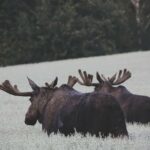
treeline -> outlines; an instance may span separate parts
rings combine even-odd
[[[150,49],[150,0],[11,0],[0,0],[0,66],[43,61],[90,56],[101,55],[131,51],[140,50],[145,50]]]

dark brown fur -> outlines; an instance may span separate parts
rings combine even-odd
[[[123,113],[119,105],[114,98],[110,95],[97,93],[97,92],[83,94],[74,90],[74,89],[66,85],[62,85],[61,87],[52,89],[46,88],[46,87],[35,90],[33,95],[30,100],[31,100],[31,104],[25,118],[25,123],[29,125],[33,125],[36,123],[37,119],[42,125],[43,130],[49,134],[53,132],[55,133],[60,132],[66,135],[69,135],[75,132],[75,130],[85,135],[85,134],[89,132],[93,135],[99,136],[99,132],[103,136],[107,136],[110,134],[115,137],[120,136],[128,135],[126,128],[124,117]]]
[[[115,87],[113,86],[108,82],[104,82],[104,84],[95,87],[95,91],[104,93],[109,94],[110,94],[116,98],[124,112],[127,122],[132,122],[146,123],[150,122],[150,97],[146,96],[139,95],[133,94],[127,90],[124,86],[119,86]]]
[[[119,104],[113,96],[106,94],[98,93],[100,92],[84,93],[84,94],[77,91],[72,88],[78,80],[77,77],[69,76],[67,84],[59,87],[60,88],[56,87],[58,79],[56,76],[55,80],[50,84],[45,82],[46,87],[40,87],[35,84],[32,80],[28,78],[29,83],[33,91],[29,92],[20,92],[16,85],[13,86],[7,79],[0,85],[0,89],[12,95],[19,96],[30,96],[31,105],[29,107],[25,117],[25,123],[28,125],[34,125],[38,120],[42,125],[43,130],[49,135],[51,132],[57,133],[58,131],[66,135],[70,135],[76,131],[81,133],[84,135],[87,133],[98,136],[100,134],[104,137],[110,134],[114,137],[123,136],[127,136],[128,134],[126,128],[124,116]]]

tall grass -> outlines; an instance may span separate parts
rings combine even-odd
[[[63,135],[59,134],[56,135],[52,134],[48,137],[45,133],[42,132],[41,125],[37,123],[35,126],[26,126],[24,123],[24,117],[30,103],[27,98],[20,97],[16,97],[12,96],[0,91],[0,150],[67,150],[102,150],[100,149],[109,150],[122,150],[126,149],[137,150],[150,150],[150,124],[146,125],[136,124],[127,124],[127,128],[129,133],[129,139],[125,138],[118,138],[114,139],[110,137],[104,139],[100,138],[92,137],[89,134],[85,137],[77,133],[73,136],[65,137]],[[146,52],[142,52],[123,54],[107,56],[99,57],[95,57],[62,61],[39,63],[40,64],[22,65],[17,66],[0,68],[0,83],[6,79],[9,79],[13,84],[17,84],[21,91],[29,91],[31,90],[26,79],[27,75],[28,76],[41,86],[47,81],[51,82],[57,75],[59,79],[59,85],[66,83],[68,75],[78,75],[77,71],[80,67],[80,69],[86,70],[90,73],[95,74],[96,71],[110,76],[119,70],[125,68],[129,69],[132,73],[132,78],[124,84],[130,91],[139,94],[146,95],[150,95],[150,67],[149,63],[150,55],[150,51]],[[94,90],[91,88],[82,87],[76,84],[75,89],[85,92]]]

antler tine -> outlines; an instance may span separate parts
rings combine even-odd
[[[82,85],[91,86],[89,85],[93,82],[92,81],[91,79],[93,78],[93,76],[89,74],[87,76],[87,72],[85,71],[83,72],[79,69],[78,71],[81,78],[83,82],[81,82],[78,78],[78,83]]]
[[[6,92],[7,93],[8,93],[15,96],[32,96],[33,92],[20,92],[17,87],[17,85],[12,86],[10,82],[8,81],[10,80],[5,80],[2,84],[1,86],[0,84],[0,89]]]
[[[58,77],[56,77],[51,83],[50,85],[48,82],[45,82],[45,86],[51,89],[52,88],[53,88],[57,85],[58,79]]]
[[[110,79],[108,76],[108,81],[111,83],[113,83],[116,78],[116,75],[118,74],[114,74]]]
[[[108,81],[113,85],[115,80],[116,80],[117,73],[115,73],[110,79],[108,76]],[[119,70],[118,78],[120,78],[122,72],[123,71]]]
[[[111,82],[112,85],[117,85],[120,84],[126,81],[128,79],[131,77],[131,72],[130,71],[127,71],[127,69],[124,69],[123,71],[121,70],[120,70],[117,78],[116,81],[115,81],[116,76],[115,76],[111,78],[112,80],[111,81],[109,80]],[[113,78],[113,79],[112,78]]]
[[[14,94],[19,92],[18,87],[17,89],[17,85],[13,85],[15,86],[13,87],[8,80],[7,80],[3,82],[2,87],[6,90],[10,92],[10,94]]]
[[[118,79],[120,79],[122,75],[122,70],[119,70]]]
[[[89,81],[89,79],[86,71],[83,72],[85,79],[85,81]]]
[[[88,73],[88,78],[92,84],[93,79],[93,75],[89,74]]]
[[[106,77],[102,74],[101,73],[101,78],[102,76],[103,81],[107,81]]]
[[[92,83],[93,79],[93,75],[89,74],[88,75],[86,71],[83,72],[79,69],[78,71],[80,76],[82,80],[81,82],[78,78],[78,82],[80,85],[91,86],[95,86],[99,84],[95,83]]]
[[[79,69],[78,71],[81,78],[83,82],[83,83],[80,81],[79,80],[80,84],[84,85],[85,81],[86,82],[83,74],[81,70]]]
[[[51,88],[51,85],[47,82],[45,82],[45,86],[49,88]]]
[[[96,73],[96,77],[99,82],[99,83],[103,83],[104,82],[99,73],[97,71]]]
[[[17,92],[20,92],[17,86],[18,85],[14,85],[14,89],[15,88]]]
[[[73,87],[78,81],[78,79],[74,76],[69,76],[68,79],[67,85],[71,87]]]

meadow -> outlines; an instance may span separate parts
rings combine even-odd
[[[0,150],[130,150],[150,150],[150,124],[145,125],[139,124],[127,124],[127,128],[129,133],[129,138],[116,138],[114,139],[110,137],[104,139],[100,138],[93,137],[89,135],[85,137],[77,133],[74,135],[67,137],[62,136],[64,135],[58,134],[56,135],[52,134],[48,137],[46,133],[42,132],[41,126],[38,122],[35,126],[27,126],[24,122],[25,114],[30,104],[28,98],[20,97],[16,97],[0,91]],[[9,78],[12,84],[17,84],[19,89],[22,91],[31,91],[31,90],[26,77],[29,77],[36,82],[39,86],[43,86],[45,82],[51,82],[58,75],[58,86],[67,82],[68,75],[75,75],[79,77],[78,72],[79,68],[88,72],[95,75],[96,71],[103,74],[107,76],[111,76],[115,73],[122,69],[126,68],[132,72],[132,77],[122,85],[126,86],[132,93],[150,96],[150,51],[144,52],[140,52],[102,56],[85,58],[77,59],[72,59],[59,61],[38,63],[34,64],[12,66],[4,67],[0,67],[0,83]],[[75,85],[75,89],[79,91],[86,92],[92,91],[94,89],[92,87],[88,88],[80,85]],[[93,80],[96,82],[96,79]]]

